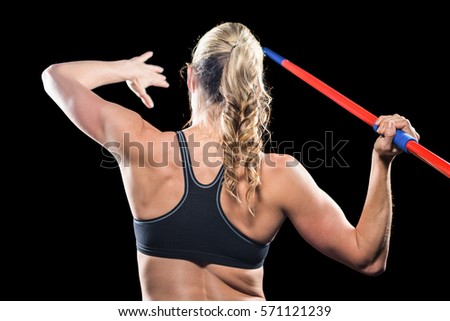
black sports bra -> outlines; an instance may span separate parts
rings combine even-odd
[[[224,171],[222,167],[213,181],[207,185],[199,183],[194,175],[189,154],[187,143],[183,131],[177,131],[177,136],[181,152],[184,177],[184,194],[179,203],[169,212],[157,218],[148,220],[140,220],[134,219],[134,228],[137,246],[137,250],[147,255],[168,258],[182,259],[205,264],[216,264],[247,269],[258,268],[262,266],[267,255],[270,243],[262,244],[250,239],[233,226],[224,214],[220,204],[220,196]]]

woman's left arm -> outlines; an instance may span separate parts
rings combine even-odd
[[[153,101],[146,91],[149,86],[167,87],[169,86],[163,73],[163,68],[155,65],[147,64],[146,61],[152,56],[152,52],[148,52],[128,60],[106,61],[77,61],[54,64],[45,69],[41,75],[45,90],[48,94],[79,129],[94,140],[101,144],[111,141],[121,141],[124,132],[137,132],[142,129],[144,123],[140,115],[131,110],[120,105],[106,100],[94,93],[93,89],[106,85],[121,82],[126,82],[132,91],[141,98],[144,104],[149,108],[153,107]]]

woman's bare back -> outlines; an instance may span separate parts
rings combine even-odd
[[[138,251],[137,255],[143,300],[264,300],[263,281],[263,267],[247,269],[215,264],[201,263],[191,260],[168,258],[147,255]],[[134,147],[130,152],[135,154],[131,156],[128,166],[121,166],[123,179],[134,218],[140,220],[148,220],[160,217],[172,210],[180,201],[184,194],[185,185],[177,138],[175,132],[163,132],[155,137],[155,132],[142,135],[151,135],[154,142],[151,146],[142,141],[133,143]],[[245,202],[241,206],[222,189],[220,198],[221,206],[229,222],[238,230],[250,239],[262,244],[270,242],[275,236],[285,218],[271,201],[269,187],[266,191],[261,189],[258,193],[259,202],[255,206],[256,217],[251,215]],[[184,131],[188,142],[195,179],[202,184],[208,184],[216,177],[221,165],[220,158],[213,149],[218,145],[211,142],[195,140],[196,135],[200,138],[201,134],[195,134],[188,129]],[[137,156],[136,152],[145,153],[145,166],[137,166],[135,160]],[[270,176],[270,168],[264,168],[261,173]],[[244,191],[246,187],[243,183],[240,187]],[[142,155],[138,155],[140,160],[142,165]],[[146,147],[141,150],[138,145]],[[150,152],[147,148],[154,148]],[[266,163],[262,167],[269,167]]]
[[[256,269],[243,269],[217,265],[213,264],[206,265],[202,265],[185,260],[161,258],[150,256],[138,252],[138,261],[140,281],[143,300],[158,300],[169,301],[182,300],[186,301],[218,300],[222,301],[235,300],[264,300],[263,283],[263,267]]]

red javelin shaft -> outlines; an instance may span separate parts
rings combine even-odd
[[[342,107],[369,125],[376,128],[375,123],[377,117],[362,107],[346,97],[314,76],[293,63],[267,48],[262,48],[267,56],[304,81],[334,101]],[[397,131],[396,138],[394,138],[394,142],[405,151],[411,153],[449,178],[450,178],[450,163],[421,145],[413,138],[401,131]]]

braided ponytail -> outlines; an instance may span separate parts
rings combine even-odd
[[[245,197],[249,205],[249,210],[253,215],[252,206],[252,201],[260,183],[260,173],[261,153],[263,149],[265,135],[270,135],[268,128],[271,98],[264,85],[263,78],[263,51],[258,41],[248,28],[241,24],[228,22],[218,25],[203,36],[199,41],[193,52],[193,60],[192,65],[199,83],[204,93],[206,102],[210,104],[218,104],[220,108],[220,126],[221,142],[224,154],[224,182],[226,189],[234,199],[241,203],[241,197],[238,193],[237,187],[242,178],[246,179],[248,187]]]

